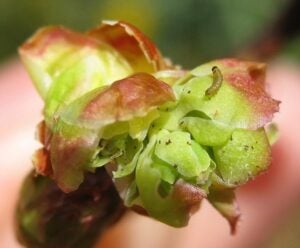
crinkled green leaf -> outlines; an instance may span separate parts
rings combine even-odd
[[[94,166],[93,159],[98,146],[103,137],[102,135],[108,125],[134,120],[134,118],[145,116],[161,104],[174,98],[171,88],[167,85],[148,74],[136,74],[132,76],[113,83],[110,87],[102,89],[98,89],[88,93],[71,104],[66,107],[54,126],[54,130],[50,148],[53,173],[54,178],[62,189],[67,192],[77,189],[77,188],[83,180],[84,171]],[[143,133],[142,128],[148,129],[151,120],[157,116],[152,113],[148,116],[149,120],[147,125],[136,125],[132,133]],[[114,135],[120,135],[116,130]],[[110,157],[114,154],[107,154]]]
[[[264,88],[265,78],[265,64],[253,62],[243,61],[235,59],[225,59],[221,60],[216,60],[200,66],[190,72],[191,74],[199,78],[206,77],[211,74],[211,70],[215,65],[219,68],[223,76],[223,85],[207,106],[208,115],[214,119],[227,122],[226,124],[231,121],[231,124],[241,128],[245,128],[256,129],[263,126],[267,123],[271,121],[274,113],[278,111],[279,107],[279,102],[273,99],[266,93]],[[227,85],[233,86],[224,91],[222,88]],[[230,121],[230,115],[234,119]],[[230,114],[226,114],[228,110]],[[230,112],[230,106],[232,109]]]
[[[231,137],[225,145],[213,147],[215,159],[217,166],[219,172],[224,181],[229,184],[238,185],[242,184],[253,178],[257,175],[263,171],[267,169],[271,161],[271,151],[268,139],[266,135],[265,131],[263,128],[256,130],[248,130],[238,129],[233,132]]]
[[[191,142],[193,150],[197,156],[199,163],[201,166],[201,172],[197,175],[196,180],[196,182],[197,184],[203,186],[201,185],[206,184],[211,174],[211,173],[215,168],[214,164],[211,163],[212,160],[211,159],[207,151],[199,144],[193,140]]]
[[[120,122],[115,122],[104,127],[103,129],[102,138],[108,140],[116,136],[121,135],[127,133],[128,133],[129,129],[129,122],[127,121],[118,121]],[[105,126],[105,120],[103,120],[104,124]]]
[[[161,160],[158,160],[158,158],[153,158],[154,162],[152,165],[153,167],[158,169],[160,173],[161,177],[161,179],[171,185],[175,183],[176,179],[180,178],[179,177],[179,174],[177,170],[177,168],[175,168],[171,165]]]
[[[154,109],[148,113],[144,116],[140,117],[136,117],[131,120],[127,121],[119,121],[106,126],[103,130],[103,132],[102,137],[105,139],[109,139],[117,135],[128,133],[132,138],[137,139],[141,141],[144,140],[145,137],[152,122],[159,117],[159,112],[155,109]]]
[[[135,138],[141,141],[144,140],[148,132],[150,126],[153,121],[158,118],[160,114],[159,113],[157,109],[154,109],[154,110],[150,112],[145,116],[141,117],[137,117],[129,121],[129,135],[133,138]]]
[[[181,93],[180,97],[181,103],[181,108],[185,109],[186,115],[190,112],[195,110],[203,112],[211,119],[216,121],[222,124],[236,128],[248,128],[253,121],[252,110],[246,98],[241,94],[231,85],[224,80],[221,87],[218,91],[213,97],[209,97],[205,95],[205,91],[211,86],[213,80],[211,76],[204,76],[202,77],[195,77],[189,80],[187,83],[180,87]]]
[[[163,106],[160,107],[160,117],[154,121],[151,127],[150,133],[156,133],[161,130],[164,129],[170,131],[174,131],[179,130],[179,122],[182,117],[183,117],[184,113],[180,108],[172,108],[172,106],[167,106],[171,104],[166,103],[167,107]],[[164,107],[164,109],[161,108]]]
[[[193,150],[191,145],[191,141],[189,133],[177,131],[171,133],[165,130],[159,132],[155,149],[155,155],[165,162],[171,165],[176,168],[177,168],[178,172],[184,176],[191,178],[197,176],[200,172],[200,167],[197,156]]]
[[[126,146],[126,150],[124,155],[125,157],[125,161],[119,160],[120,159],[117,160],[118,166],[118,170],[114,172],[113,173],[114,178],[118,178],[126,176],[134,172],[139,156],[143,148],[143,144],[139,142],[140,143],[133,143],[133,141],[131,146],[129,145]],[[127,161],[129,160],[130,162]]]
[[[170,132],[163,130],[158,135],[158,140],[155,149],[155,154],[162,160],[168,163],[177,169],[180,174],[187,178],[197,177],[202,171],[206,170],[210,163],[210,159],[205,150],[200,147],[200,145],[195,144],[193,147],[191,138],[189,133],[185,132],[178,131]],[[193,151],[195,146],[197,148],[197,152]]]
[[[136,181],[142,202],[143,206],[149,215],[167,224],[177,227],[179,227],[187,225],[190,215],[199,205],[202,198],[205,197],[205,193],[199,188],[181,180],[177,181],[174,185],[170,186],[170,190],[167,196],[161,196],[159,192],[162,177],[159,169],[152,165],[153,162],[150,155],[153,154],[155,148],[156,138],[154,135],[146,148],[140,156],[136,171]]]
[[[223,144],[228,140],[232,132],[232,128],[223,124],[221,124],[215,121],[196,117],[187,117],[183,118],[180,124],[181,127],[189,131],[192,135],[195,140],[200,144],[210,146],[215,146]]]

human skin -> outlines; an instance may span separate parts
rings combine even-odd
[[[299,98],[300,88],[300,77],[299,68],[285,64],[274,64],[269,67],[267,80],[272,96],[282,102],[280,106],[280,113],[276,114],[275,121],[278,125],[280,130],[280,138],[273,148],[273,162],[268,172],[262,175],[252,182],[238,190],[238,199],[243,215],[235,236],[231,236],[227,222],[205,201],[198,213],[193,216],[188,227],[180,229],[172,228],[148,218],[131,213],[124,217],[121,221],[105,234],[96,247],[126,247],[130,248],[141,247],[173,247],[177,248],[186,247],[261,247],[263,241],[271,235],[273,230],[280,222],[300,194],[300,183],[298,179],[299,171],[300,155],[298,147],[300,135],[297,131],[300,119],[300,111],[296,105],[300,102]],[[34,130],[36,125],[42,118],[41,112],[43,104],[31,83],[24,69],[18,61],[14,60],[2,66],[0,70],[0,186],[0,220],[0,247],[21,247],[15,240],[13,230],[13,219],[14,207],[22,180],[31,167],[31,154],[40,145],[34,139]]]

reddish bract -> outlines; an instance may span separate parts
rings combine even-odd
[[[81,47],[85,46],[96,47],[99,43],[99,41],[80,33],[75,32],[60,26],[50,26],[41,29],[37,32],[20,47],[19,51],[22,56],[28,54],[36,56],[43,56],[49,47],[50,46],[61,43],[67,43],[65,44]]]
[[[141,116],[147,114],[152,107],[158,106],[168,101],[176,99],[170,86],[150,75],[145,73],[139,73],[115,82],[110,87],[103,91],[87,104],[81,114],[79,121],[91,120],[100,121],[104,120],[123,121],[136,116]]]
[[[170,67],[169,63],[163,58],[159,51],[151,40],[147,37],[139,30],[135,27],[128,23],[121,21],[104,21],[102,25],[97,28],[93,29],[88,32],[88,35],[97,39],[105,42],[111,45],[125,57],[129,62],[133,68],[135,72],[152,72]]]
[[[217,60],[210,63],[218,65],[219,66],[225,80],[227,81],[243,94],[252,106],[254,115],[252,122],[248,128],[255,129],[263,126],[272,120],[274,113],[279,111],[279,101],[273,99],[266,93],[265,89],[265,85],[266,65],[262,63],[248,62],[242,61],[235,59],[226,59],[222,60]]]

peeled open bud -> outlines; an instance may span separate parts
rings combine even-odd
[[[226,196],[228,204],[234,204],[234,188],[245,183],[266,169],[270,163],[271,155],[270,145],[264,127],[278,109],[278,102],[272,99],[265,93],[261,79],[263,67],[259,64],[234,60],[221,60],[210,63],[212,71],[206,71],[207,65],[203,65],[175,81],[173,88],[147,74],[137,74],[116,82],[106,89],[89,93],[80,98],[65,108],[55,126],[50,150],[55,181],[66,191],[74,190],[83,179],[84,171],[114,163],[115,167],[107,166],[126,206],[141,210],[145,213],[167,224],[178,227],[186,225],[192,212],[198,207],[202,199],[207,197],[220,212],[232,222],[232,216],[224,212],[218,203],[222,194]],[[237,217],[237,211],[230,214]],[[208,195],[213,191],[213,197]],[[254,76],[250,73],[255,72]]]
[[[233,233],[240,214],[234,195],[235,188],[245,183],[267,169],[271,160],[270,142],[265,130],[265,125],[271,121],[274,113],[278,111],[279,102],[271,98],[264,90],[265,64],[231,59],[215,60],[188,72],[173,67],[163,59],[155,46],[135,28],[123,22],[105,22],[102,26],[85,34],[80,34],[61,28],[46,28],[39,32],[21,48],[20,52],[24,62],[45,102],[45,123],[39,126],[40,140],[44,147],[35,153],[35,166],[40,174],[51,177],[62,191],[72,194],[78,192],[90,177],[90,173],[95,173],[95,181],[99,172],[104,168],[109,175],[125,206],[172,226],[179,227],[187,225],[190,217],[199,207],[203,198],[207,198],[210,202],[229,222]],[[27,212],[21,211],[18,217],[21,223]],[[40,195],[46,194],[45,189]]]

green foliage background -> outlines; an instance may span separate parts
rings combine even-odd
[[[173,59],[175,63],[179,63],[189,67],[194,66],[204,61],[214,58],[234,55],[239,49],[244,47],[267,29],[277,17],[279,12],[283,10],[287,1],[279,0],[226,0],[187,0],[183,1],[161,0],[130,0],[126,1],[120,0],[53,0],[49,1],[43,0],[0,0],[0,28],[1,32],[0,47],[0,61],[16,53],[17,47],[39,27],[46,25],[61,24],[77,30],[83,31],[100,23],[102,19],[121,19],[131,22],[140,28],[156,42],[165,55]]]

